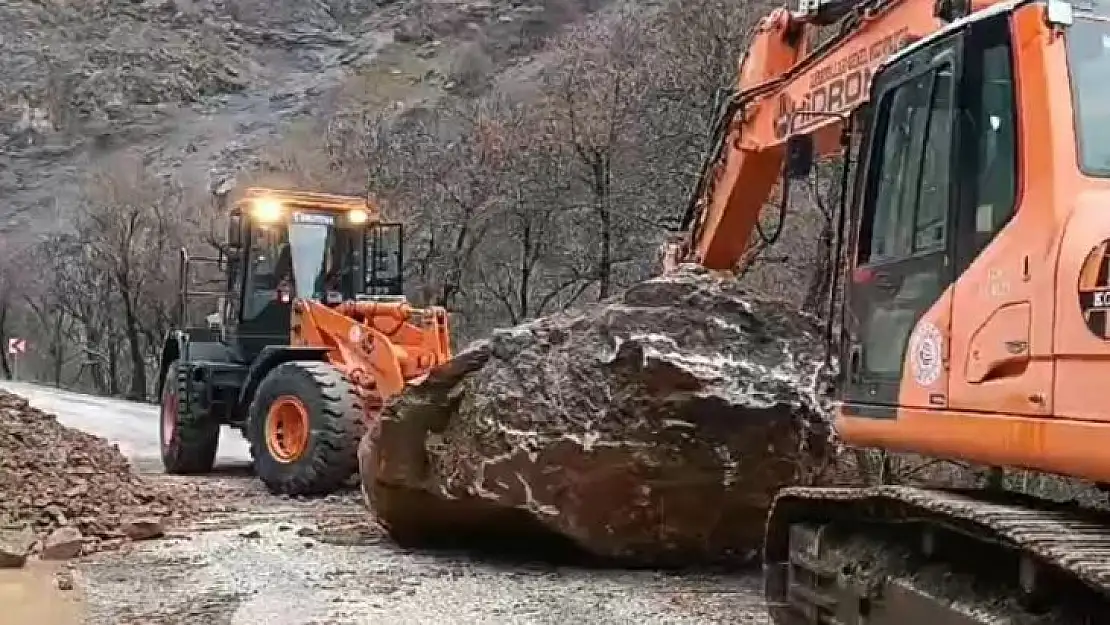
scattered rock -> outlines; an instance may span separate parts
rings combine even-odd
[[[141,479],[118,449],[103,439],[61,425],[54,416],[32,408],[24,398],[0,391],[0,517],[28,526],[43,543],[43,554],[52,553],[56,559],[65,559],[89,551],[117,549],[128,539],[139,540],[163,535],[163,519],[171,516],[189,514],[194,502],[157,488]]]
[[[56,586],[59,590],[70,591],[74,589],[74,582],[72,572],[67,570],[56,572],[55,579]]]
[[[240,537],[248,539],[257,539],[261,537],[261,532],[256,529],[241,533],[240,532]]]
[[[25,563],[36,540],[35,532],[27,525],[20,528],[0,529],[0,568],[21,568]]]
[[[124,522],[122,529],[127,537],[134,541],[148,540],[158,538],[164,536],[164,526],[161,520],[157,518],[138,518]]]
[[[403,544],[474,538],[503,542],[511,538],[561,537],[597,556],[631,563],[675,565],[697,562],[737,562],[754,557],[760,547],[766,513],[776,490],[795,481],[801,466],[826,450],[830,432],[820,328],[815,321],[785,303],[754,299],[730,277],[688,267],[678,274],[643,282],[608,302],[497,332],[490,340],[474,344],[390,406],[360,444],[360,470],[372,509],[391,535]]]
[[[85,541],[80,531],[74,527],[68,526],[57,529],[49,534],[45,540],[41,555],[43,560],[66,560],[76,557],[80,554]]]

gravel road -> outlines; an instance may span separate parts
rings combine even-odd
[[[405,624],[650,624],[769,623],[760,603],[759,579],[752,576],[587,569],[519,560],[496,560],[460,553],[407,551],[394,545],[367,521],[360,498],[352,492],[309,501],[270,496],[250,474],[246,447],[237,433],[228,431],[221,442],[218,474],[197,479],[162,475],[157,446],[157,408],[5,381],[0,387],[27,397],[35,407],[57,414],[61,422],[113,440],[145,476],[193,493],[205,511],[204,520],[190,527],[172,528],[166,540],[134,544],[129,551],[96,555],[77,564],[73,578],[84,597],[89,625],[207,624],[339,625],[372,623]]]

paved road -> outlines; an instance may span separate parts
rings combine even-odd
[[[56,415],[63,424],[113,440],[147,478],[190,497],[199,505],[204,517],[194,526],[173,528],[167,540],[137,543],[129,553],[104,553],[81,561],[74,575],[84,601],[84,625],[363,625],[367,624],[416,625],[450,623],[465,625],[626,625],[768,625],[756,576],[586,569],[523,561],[491,561],[472,554],[412,551],[398,548],[374,525],[356,493],[341,493],[321,499],[290,499],[270,495],[248,471],[233,471],[202,477],[164,476],[158,450],[158,408],[19,383],[0,382],[0,387],[28,398],[35,407]],[[247,447],[238,433],[230,432],[221,439],[220,464],[246,465]]]
[[[143,473],[161,472],[159,441],[159,411],[157,406],[71,392],[22,382],[0,381],[0,388],[24,396],[36,408],[56,415],[62,424],[102,437],[118,445],[121,452]],[[226,428],[222,432],[217,462],[221,466],[239,466],[250,461],[247,443],[237,431]]]

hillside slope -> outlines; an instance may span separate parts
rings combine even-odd
[[[190,187],[206,188],[255,165],[258,151],[278,140],[291,121],[326,114],[355,75],[379,72],[425,89],[420,95],[429,96],[441,91],[457,44],[478,37],[492,43],[491,63],[528,51],[537,38],[595,8],[590,0],[558,2],[461,2],[422,0],[359,2],[336,0],[262,2],[258,0],[90,0],[13,0],[0,4],[0,194],[7,200],[0,214],[0,230],[52,229],[80,199],[79,179],[88,165],[122,150],[136,151],[157,171],[173,175]],[[425,72],[416,79],[395,67],[416,61]],[[383,105],[395,94],[386,89],[375,100]],[[383,50],[391,67],[378,68]]]

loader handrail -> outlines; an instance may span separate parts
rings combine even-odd
[[[189,290],[189,267],[194,262],[215,264],[219,266],[226,260],[222,250],[217,257],[203,256],[191,256],[185,247],[180,247],[179,252],[178,292],[177,311],[177,322],[179,327],[186,327],[186,320],[188,300],[190,296],[209,297],[219,297],[227,294],[224,290],[213,291],[207,290]]]

